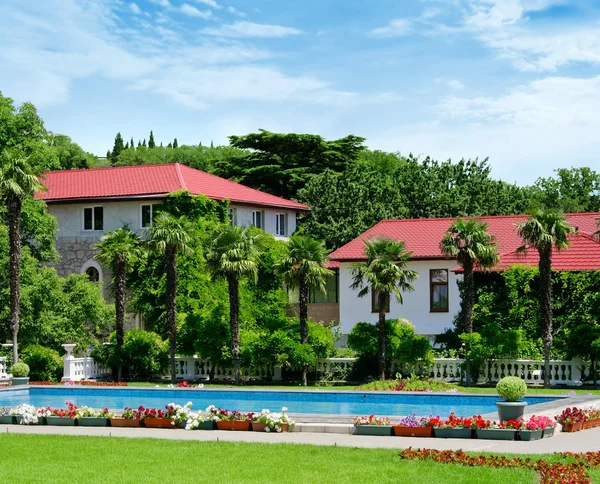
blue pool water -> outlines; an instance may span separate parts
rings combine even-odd
[[[205,409],[210,403],[220,407],[244,412],[259,411],[265,407],[276,412],[282,407],[288,407],[290,413],[330,414],[339,415],[366,415],[370,414],[396,416],[402,416],[415,412],[419,415],[435,415],[446,416],[452,412],[461,415],[483,414],[496,411],[495,402],[499,399],[495,396],[446,394],[442,395],[418,394],[341,392],[319,391],[308,392],[286,391],[143,389],[135,388],[66,388],[34,388],[0,391],[0,406],[13,406],[23,403],[29,403],[37,407],[63,407],[67,401],[96,408],[108,408],[116,411],[128,407],[136,408],[141,405],[146,407],[161,408],[171,402],[183,405],[189,401],[193,402],[192,408],[196,410]],[[526,397],[527,403],[531,405],[553,401],[556,397]]]

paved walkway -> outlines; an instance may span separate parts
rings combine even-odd
[[[472,439],[473,440],[426,438],[357,436],[344,434],[296,432],[274,434],[270,433],[222,431],[186,431],[178,429],[144,429],[75,427],[0,425],[0,433],[13,433],[46,435],[53,434],[66,435],[141,438],[151,438],[179,440],[249,442],[262,443],[289,443],[371,448],[381,448],[400,449],[410,447],[432,448],[441,450],[458,449],[476,452],[491,452],[517,454],[531,454],[550,453],[568,451],[575,452],[600,451],[600,428],[591,429],[574,433],[560,433],[551,438],[530,442],[508,442]]]

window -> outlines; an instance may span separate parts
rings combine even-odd
[[[371,312],[374,313],[378,313],[379,311],[379,291],[376,290],[372,288],[371,290],[371,294],[372,298],[371,299],[372,307]],[[386,304],[385,312],[388,313],[390,312],[390,298],[388,293]]]
[[[103,230],[103,207],[90,207],[84,208],[84,231],[98,231]]]
[[[156,215],[156,210],[155,208],[156,204],[141,205],[141,228],[148,228],[152,226],[152,223]]]
[[[432,269],[430,272],[430,312],[449,312],[448,287],[448,269]]]
[[[281,213],[277,213],[276,216],[276,230],[275,235],[278,236],[286,236],[286,214]]]
[[[253,211],[252,214],[252,225],[257,228],[265,230],[264,229],[264,212],[262,211]]]
[[[332,275],[326,276],[326,289],[325,293],[313,287],[310,288],[309,297],[309,303],[313,304],[316,303],[339,303],[339,295],[338,291],[339,285],[339,272],[337,271]]]
[[[237,226],[237,208],[231,207],[228,210],[228,216],[232,224],[232,225]]]
[[[85,270],[85,273],[88,277],[91,282],[99,282],[100,278],[100,274],[97,268],[93,267],[90,267]]]

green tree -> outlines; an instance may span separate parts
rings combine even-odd
[[[239,336],[240,332],[239,317],[239,287],[240,279],[248,277],[255,281],[258,277],[258,261],[260,253],[259,249],[263,235],[251,227],[243,228],[225,224],[217,230],[208,250],[207,257],[208,268],[215,278],[222,278],[227,281],[229,293],[230,315],[230,325],[232,344],[232,352],[236,385],[240,384],[240,347]]]
[[[115,165],[121,152],[124,150],[124,144],[123,139],[120,132],[119,131],[115,137],[115,138],[113,147],[110,158],[111,165]]]
[[[312,287],[324,293],[327,276],[334,273],[326,268],[327,252],[323,243],[310,237],[294,234],[288,241],[286,254],[279,264],[279,269],[287,286],[292,289],[299,289],[299,295],[300,343],[304,345],[308,343],[308,316],[309,288]],[[302,366],[302,384],[307,387],[307,366]]]
[[[78,144],[72,141],[70,137],[64,135],[48,132],[46,136],[46,144],[55,154],[58,159],[61,169],[69,170],[74,169],[91,168],[97,165],[97,158],[93,155],[84,151]]]
[[[126,280],[127,274],[131,269],[131,265],[140,257],[141,253],[140,244],[138,236],[128,228],[124,227],[108,233],[103,236],[100,241],[96,244],[95,249],[99,251],[94,258],[104,265],[111,267],[114,275],[114,285],[116,320],[116,353],[120,356],[123,345],[126,304]],[[120,360],[118,366],[117,381],[122,381],[122,363]]]
[[[379,337],[379,352],[378,357],[380,378],[385,381],[386,365],[387,332],[386,319],[386,310],[389,305],[391,292],[395,295],[397,301],[402,305],[403,299],[402,293],[415,290],[411,283],[418,278],[418,273],[407,268],[411,253],[407,252],[403,241],[396,241],[383,237],[376,237],[364,242],[366,262],[358,264],[352,269],[353,282],[350,288],[359,289],[358,296],[362,297],[374,291],[377,298]]]
[[[154,220],[152,226],[149,230],[151,247],[156,253],[164,254],[166,269],[166,314],[170,353],[171,379],[174,384],[176,380],[175,355],[177,339],[177,321],[176,306],[177,284],[177,255],[192,255],[191,243],[195,229],[185,216],[176,217],[167,212],[162,212]]]
[[[37,177],[38,173],[34,172],[29,164],[28,160],[22,153],[15,150],[4,150],[0,155],[0,193],[7,208],[7,220],[9,231],[9,252],[10,306],[10,316],[13,338],[13,361],[18,363],[18,344],[20,297],[21,234],[21,216],[24,197],[45,189]]]
[[[151,129],[148,144],[148,148],[151,149],[156,147],[155,142],[153,132]]]
[[[129,149],[129,142],[126,142],[125,145],[124,149],[127,150]]]
[[[573,167],[569,169],[562,168],[555,170],[556,176],[545,178],[538,178],[533,188],[534,202],[544,208],[559,210],[563,212],[595,212],[600,211],[600,174],[588,167],[577,168]]]
[[[132,137],[129,143],[130,148],[133,150],[135,150],[135,146],[133,137]]]
[[[219,162],[216,167],[216,175],[233,179],[253,188],[286,198],[295,198],[299,189],[303,187],[312,176],[330,170],[341,172],[349,162],[355,159],[364,148],[364,139],[353,135],[333,141],[327,141],[318,135],[304,134],[282,134],[259,130],[259,132],[241,136],[229,136],[231,147],[247,150],[241,156]]]
[[[518,225],[518,233],[525,243],[518,250],[523,253],[529,248],[537,250],[539,257],[540,291],[539,295],[543,322],[542,339],[544,344],[545,362],[544,381],[545,388],[550,385],[550,352],[553,340],[552,288],[552,249],[561,250],[566,249],[569,245],[568,236],[574,232],[573,228],[567,223],[563,214],[554,210],[542,210],[533,211],[527,221]]]
[[[178,143],[177,138],[174,138],[174,140],[172,146],[173,149],[177,149],[178,147]]]

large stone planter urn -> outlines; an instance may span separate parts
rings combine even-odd
[[[516,401],[512,402],[508,401],[497,401],[496,404],[498,411],[500,421],[517,420],[523,417],[525,409],[527,405],[527,401]]]

